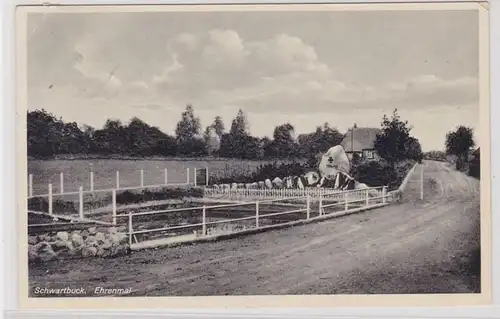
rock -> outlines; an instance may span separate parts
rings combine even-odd
[[[117,228],[115,227],[111,227],[109,228],[108,229],[108,233],[111,234],[117,233]]]
[[[28,243],[29,245],[33,245],[37,244],[38,240],[37,236],[29,236],[28,239]]]
[[[53,219],[54,222],[56,222],[60,220],[56,217],[54,218]]]
[[[48,261],[52,260],[56,258],[56,254],[48,243],[44,242],[42,246],[44,247],[42,247],[37,250],[38,256],[42,261]]]
[[[259,181],[258,183],[258,187],[261,188],[265,188],[266,186],[264,181]]]
[[[127,247],[122,245],[117,245],[119,246],[113,246],[110,251],[110,255],[112,256],[116,256],[126,254],[128,251]]]
[[[32,262],[40,260],[37,252],[35,248],[36,247],[31,245],[29,246],[28,247],[28,260]]]
[[[318,173],[313,171],[312,171],[310,172],[309,172],[304,175],[304,180],[305,178],[307,186],[314,186],[319,182],[320,178]]]
[[[123,242],[123,241],[127,239],[127,235],[125,234],[112,234],[109,239],[113,245],[118,245]]]
[[[39,240],[37,241],[42,242],[47,242],[51,241],[51,237],[49,235],[45,234],[43,235],[41,235],[39,236]]]
[[[88,230],[84,230],[83,232],[82,230],[81,236],[85,238],[89,236],[89,234]]]
[[[95,235],[97,232],[97,228],[95,227],[90,227],[88,230],[89,235]]]
[[[232,183],[231,185],[231,189],[237,189],[238,188],[238,184],[236,183]]]
[[[101,247],[97,248],[96,256],[103,257],[107,257],[111,255],[111,254],[110,250],[102,249],[104,248]]]
[[[336,175],[340,172],[347,173],[350,171],[350,163],[346,153],[344,149],[341,145],[336,145],[328,150],[322,157],[319,166],[319,170],[322,176],[328,179],[334,179]]]
[[[101,243],[105,241],[105,237],[104,233],[100,232],[97,232],[95,235],[95,237],[98,243]]]
[[[76,234],[81,235],[82,231],[80,230],[75,230],[71,233],[74,234]]]
[[[96,256],[98,251],[97,247],[84,247],[82,250],[82,255],[83,257],[87,257]]]
[[[110,249],[113,245],[113,243],[111,239],[106,239],[100,247],[104,249]]]
[[[117,232],[127,232],[127,227],[125,226],[121,226],[117,228]]]
[[[38,252],[36,253],[43,251],[43,249],[47,246],[51,247],[49,243],[44,241],[45,242],[40,242],[37,244],[33,246],[34,251]]]
[[[256,182],[255,182],[251,184],[251,188],[254,189],[258,189],[259,188],[259,184]]]
[[[56,237],[58,239],[62,241],[68,241],[69,237],[69,236],[68,232],[64,231],[60,231],[62,232],[57,232]]]
[[[85,246],[79,246],[81,247],[76,247],[73,249],[69,251],[69,256],[73,256],[72,257],[76,256],[80,256],[84,247]]]
[[[85,245],[90,246],[97,245],[97,238],[94,236],[91,235],[89,236],[85,239]]]
[[[278,188],[282,188],[283,186],[283,181],[278,177],[277,177],[272,180],[272,185],[273,183],[274,187]]]
[[[71,236],[71,240],[72,244],[76,247],[79,247],[83,245],[84,243],[83,237],[80,235],[76,233],[73,233]]]
[[[250,183],[246,183],[245,185],[245,189],[250,189],[252,184]]]
[[[245,188],[245,184],[241,183],[239,183],[238,186],[238,188]]]
[[[266,179],[264,182],[267,189],[272,189],[273,187],[273,185],[270,179]]]

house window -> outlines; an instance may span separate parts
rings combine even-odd
[[[372,150],[363,150],[363,157],[367,159],[374,159],[374,151]]]

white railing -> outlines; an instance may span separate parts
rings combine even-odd
[[[89,174],[89,188],[87,189],[81,185],[78,189],[83,189],[83,193],[106,192],[114,190],[131,190],[152,188],[156,188],[166,186],[181,186],[192,185],[196,186],[200,184],[203,185],[208,185],[209,174],[208,168],[193,168],[193,178],[191,178],[190,168],[186,168],[186,182],[176,183],[169,182],[168,174],[168,170],[166,167],[162,172],[164,176],[164,182],[161,184],[153,184],[151,185],[145,184],[144,173],[143,168],[139,172],[138,186],[125,187],[121,186],[120,175],[120,171],[116,171],[115,184],[112,188],[95,189],[94,185],[95,183],[95,173],[91,171]],[[28,198],[43,197],[49,197],[51,194],[54,195],[54,183],[48,183],[48,192],[43,194],[34,194],[33,187],[33,175],[29,173],[28,180]],[[70,195],[79,194],[81,190],[75,191],[65,192],[64,173],[59,173],[59,190],[56,194],[65,195]],[[198,180],[198,171],[205,171],[205,180],[201,181]]]
[[[257,229],[264,227],[259,222],[264,218],[286,215],[305,213],[299,220],[308,220],[315,217],[311,217],[313,200],[312,195],[282,198],[278,199],[260,200],[230,204],[173,209],[134,213],[130,210],[128,214],[121,214],[117,216],[120,218],[128,218],[128,227],[129,245],[139,242],[136,235],[142,234],[175,231],[192,228],[201,228],[201,233],[194,232],[193,238],[210,236],[207,230],[207,226],[229,223],[248,221],[254,220],[252,228]],[[387,204],[388,195],[385,187],[374,188],[359,190],[339,192],[322,192],[318,191],[317,203],[318,217],[334,213],[343,213],[348,211],[353,204],[361,204],[361,207],[369,207],[373,205]],[[201,222],[164,227],[147,229],[134,230],[134,220],[141,216],[151,216],[161,214],[170,214],[188,212],[199,212],[201,218]],[[250,207],[249,216],[213,221],[207,221],[207,212],[230,208],[237,212],[241,212],[241,207]],[[261,208],[265,204],[276,204],[277,207],[281,207],[286,210],[282,212],[265,213],[265,209]],[[297,202],[304,206],[290,205],[289,202]],[[273,223],[274,226],[291,222],[289,221],[278,223]],[[334,209],[331,213],[325,210],[327,208]],[[263,190],[252,190],[255,191],[265,191]],[[335,210],[336,206],[340,210]]]

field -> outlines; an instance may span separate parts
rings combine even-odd
[[[271,161],[246,161],[229,159],[223,160],[125,160],[103,159],[94,159],[90,160],[28,160],[28,174],[33,174],[33,195],[48,193],[48,184],[52,183],[54,193],[60,192],[60,173],[64,173],[64,192],[78,191],[80,185],[86,190],[90,189],[90,171],[94,173],[94,189],[107,189],[114,188],[116,184],[116,171],[120,171],[120,187],[129,187],[140,186],[140,170],[144,169],[144,185],[159,185],[165,182],[164,169],[168,169],[168,183],[186,183],[186,169],[190,168],[190,181],[194,179],[194,168],[208,168],[210,176],[230,176],[236,174],[248,174],[256,170],[259,165],[268,163]]]

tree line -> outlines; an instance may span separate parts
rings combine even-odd
[[[249,126],[245,113],[240,109],[227,130],[221,116],[215,116],[213,122],[203,130],[192,105],[187,105],[177,124],[173,135],[166,134],[156,127],[149,125],[137,117],[133,117],[127,125],[118,120],[108,119],[102,128],[96,129],[85,124],[81,128],[74,122],[67,123],[44,110],[35,110],[27,113],[28,155],[35,158],[50,158],[56,155],[72,154],[77,155],[88,154],[106,156],[115,155],[145,157],[159,156],[164,157],[198,157],[207,156],[255,160],[264,159],[306,159],[312,167],[317,165],[317,155],[326,152],[330,147],[340,144],[345,134],[325,123],[318,126],[314,132],[295,136],[294,126],[287,122],[274,128],[272,138],[252,136],[249,132]],[[374,145],[375,151],[392,166],[401,161],[408,160],[421,160],[423,156],[419,141],[411,135],[411,128],[407,121],[402,120],[395,109],[390,118],[384,114],[381,124],[381,128]]]
[[[66,122],[43,109],[28,112],[27,119],[28,155],[35,158],[50,158],[56,155],[64,155],[68,154],[81,155],[87,154],[108,156],[115,155],[145,157],[153,156],[172,157],[193,157],[210,156],[227,158],[250,159],[297,158],[306,158],[310,155],[325,151],[330,147],[341,142],[344,135],[327,123],[320,126],[312,133],[295,136],[294,126],[288,123],[275,127],[272,138],[252,136],[249,132],[249,126],[246,116],[241,109],[236,115],[227,131],[221,116],[216,116],[211,124],[202,131],[200,120],[195,114],[193,106],[188,105],[182,113],[173,135],[168,134],[136,117],[132,118],[129,123],[125,124],[118,120],[108,119],[102,128],[97,129],[87,125],[79,126],[74,122]]]

